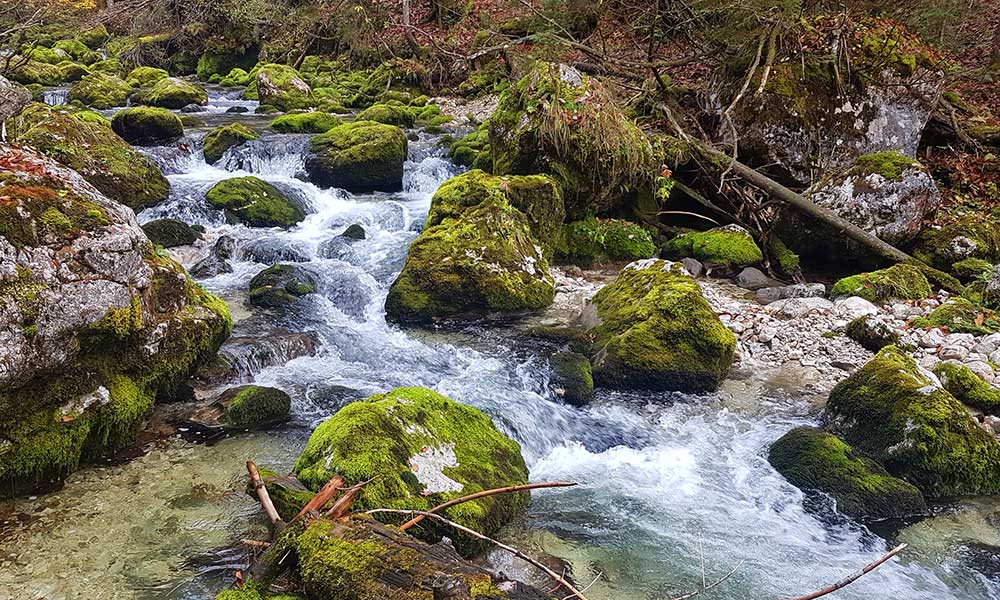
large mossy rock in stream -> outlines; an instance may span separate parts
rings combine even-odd
[[[229,388],[213,401],[222,407],[223,411],[218,418],[219,422],[228,429],[241,430],[253,430],[264,429],[287,420],[290,416],[291,398],[285,391],[274,388],[252,385]]]
[[[169,73],[163,69],[145,66],[139,66],[130,71],[124,80],[135,88],[147,88],[151,87],[160,81],[169,77]]]
[[[663,249],[665,256],[669,258],[678,259],[690,257],[709,264],[730,268],[736,268],[757,264],[763,261],[763,254],[753,238],[747,230],[737,225],[727,225],[706,231],[681,233],[667,242]]]
[[[913,359],[897,348],[892,346],[882,349],[869,363],[833,388],[827,403],[826,413],[830,429],[859,451],[879,462],[888,472],[913,484],[929,497],[997,494],[1000,490],[1000,443],[989,433],[979,426],[962,404],[944,388],[934,374],[920,368]]]
[[[173,113],[167,109],[148,107],[134,107],[124,109],[116,113],[112,119],[112,130],[126,141],[133,145],[161,145],[182,137],[184,133],[184,128],[179,118]]]
[[[141,227],[151,242],[164,248],[170,248],[193,244],[200,238],[200,234],[188,224],[176,219],[165,218],[148,222]]]
[[[249,283],[249,300],[252,305],[267,308],[287,308],[295,305],[298,299],[316,291],[316,281],[314,276],[307,270],[297,265],[279,264],[270,267],[262,271],[252,278]]]
[[[857,296],[874,303],[883,303],[893,300],[916,300],[933,296],[933,291],[922,269],[916,266],[904,264],[898,264],[886,269],[850,276],[837,281],[831,290],[831,296]]]
[[[549,178],[542,176],[494,177],[479,171],[471,171],[444,182],[433,198],[426,228],[411,245],[401,273],[390,288],[385,305],[387,318],[400,323],[426,324],[442,319],[478,318],[493,314],[508,314],[540,309],[550,305],[554,297],[554,281],[549,271],[544,238],[557,235],[563,207],[557,188]]]
[[[278,110],[287,112],[292,110],[308,108],[316,105],[316,100],[309,85],[297,70],[289,66],[277,64],[265,64],[258,68],[256,78],[256,88],[259,101],[262,106],[268,106]]]
[[[214,207],[225,211],[228,220],[247,224],[256,227],[290,227],[301,221],[305,216],[304,211],[283,193],[271,184],[253,176],[248,176],[223,180],[213,186],[206,194],[207,201]]]
[[[806,491],[818,491],[829,495],[835,500],[838,511],[850,517],[865,521],[899,518],[925,514],[927,509],[921,492],[911,484],[890,475],[878,463],[856,453],[851,447],[835,436],[813,427],[797,427],[787,433],[771,445],[768,456],[770,464],[793,485]]]
[[[137,211],[166,199],[170,185],[152,159],[135,150],[111,130],[106,121],[96,113],[31,104],[17,117],[8,122],[8,133],[13,141],[33,147],[47,156],[76,171],[108,197]]]
[[[528,473],[518,444],[501,433],[484,413],[474,408],[460,404],[425,388],[400,388],[346,406],[316,428],[295,465],[295,474],[309,488],[316,491],[335,475],[341,476],[348,485],[370,480],[354,506],[355,510],[378,508],[426,510],[448,500],[485,490],[526,483]],[[489,536],[494,536],[505,525],[524,514],[530,497],[527,491],[481,498],[446,509],[443,516]],[[462,555],[470,555],[484,546],[479,542],[428,523],[410,531],[423,537],[436,538],[443,534],[451,536]]]
[[[75,82],[90,74],[91,72],[88,68],[78,63],[68,61],[57,64],[57,66],[60,70],[62,78],[64,82]]]
[[[5,76],[12,81],[25,85],[32,85],[53,86],[58,85],[63,82],[63,71],[58,66],[33,60],[19,61],[11,68],[5,72]]]
[[[721,322],[701,293],[699,286],[680,264],[656,259],[648,259],[627,265],[613,281],[598,292],[592,301],[598,323],[591,332],[595,338],[593,364],[595,385],[621,389],[671,390],[697,393],[716,390],[727,375],[734,358],[736,338]]]
[[[214,128],[205,135],[203,149],[204,156],[207,163],[211,165],[219,161],[227,150],[247,142],[259,139],[259,134],[242,123],[232,123],[227,125]]]
[[[412,110],[405,106],[394,104],[386,104],[378,103],[358,113],[357,120],[367,120],[400,127],[403,128],[412,128],[414,124],[415,116]]]
[[[67,98],[68,103],[76,102],[95,109],[108,109],[125,105],[133,90],[132,86],[116,75],[98,71],[84,77],[70,88]]]
[[[398,127],[367,121],[356,121],[340,125],[312,138],[310,142],[310,153],[305,160],[305,167],[311,181],[321,187],[338,187],[357,193],[376,191],[394,192],[402,189],[403,166],[406,158],[408,145],[405,133]]]
[[[0,495],[21,494],[63,479],[83,460],[95,459],[133,445],[139,424],[159,391],[172,387],[213,355],[231,330],[232,322],[225,304],[188,280],[182,266],[156,253],[129,209],[107,198],[75,172],[28,148],[0,145],[0,286]]]
[[[567,214],[574,220],[607,213],[622,207],[638,192],[651,188],[659,167],[650,142],[640,129],[618,109],[610,93],[596,80],[582,74],[572,67],[540,62],[525,76],[501,95],[496,110],[489,120],[489,135],[493,158],[493,172],[497,174],[520,174],[549,173],[558,181],[565,196]]]
[[[204,88],[196,84],[178,78],[168,77],[157,82],[149,89],[136,95],[136,100],[142,104],[174,110],[178,110],[193,104],[202,106],[208,104],[208,95]]]
[[[306,112],[282,115],[274,119],[270,124],[271,128],[281,133],[324,133],[344,123],[344,121],[336,115],[325,112]]]

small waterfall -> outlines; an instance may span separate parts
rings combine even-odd
[[[292,178],[304,172],[305,155],[309,140],[309,135],[275,135],[248,142],[227,150],[215,167],[228,171],[240,171],[272,177],[281,177]]]
[[[55,88],[43,90],[42,94],[43,102],[48,105],[53,106],[61,106],[66,104],[69,91],[69,88]]]
[[[242,380],[249,380],[266,368],[285,364],[294,359],[304,356],[312,356],[316,354],[319,344],[315,337],[306,333],[296,333],[281,329],[269,333],[237,336],[231,337],[220,349],[219,353],[225,361]]]

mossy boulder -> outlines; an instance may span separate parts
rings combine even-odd
[[[152,159],[138,152],[106,126],[107,120],[95,118],[96,113],[76,112],[66,108],[55,108],[33,103],[8,123],[8,132],[16,142],[31,146],[62,164],[79,172],[92,184],[107,196],[136,210],[167,199],[169,184]]]
[[[850,517],[865,521],[901,518],[926,514],[927,508],[921,492],[911,484],[892,476],[876,462],[857,453],[848,445],[835,436],[813,427],[798,427],[787,433],[771,445],[768,456],[769,463],[793,485],[805,491],[817,491],[829,495],[835,500],[838,511]]]
[[[322,187],[339,187],[352,192],[361,193],[375,191],[398,191],[402,189],[403,165],[406,159],[408,143],[405,134],[398,127],[367,121],[357,121],[340,125],[312,138],[310,142],[310,153],[306,159],[305,166],[311,181]]]
[[[232,123],[227,125],[214,128],[205,135],[203,149],[205,159],[208,164],[214,164],[219,161],[227,150],[233,147],[238,146],[246,142],[259,139],[259,134],[242,123]]]
[[[72,103],[76,102],[97,109],[108,109],[125,105],[133,87],[116,75],[100,71],[96,71],[84,77],[70,88],[67,98],[67,102]]]
[[[929,497],[1000,493],[1000,445],[992,435],[981,428],[957,399],[944,389],[933,374],[921,368],[900,349],[891,346],[883,349],[862,368],[836,386],[831,392],[826,409],[827,418],[833,431],[857,450],[881,463],[888,472],[913,484]]]
[[[141,227],[152,243],[166,248],[170,248],[192,244],[201,237],[190,225],[179,220],[167,218],[151,221]]]
[[[471,133],[458,140],[449,139],[448,150],[448,157],[458,165],[490,171],[492,170],[492,159],[488,124],[484,123]]]
[[[266,64],[259,67],[256,77],[256,90],[261,105],[269,106],[281,111],[288,111],[316,106],[316,100],[309,85],[298,71],[289,66],[276,64]]]
[[[993,271],[994,265],[988,261],[979,258],[971,257],[953,263],[950,270],[952,274],[962,282],[967,283],[977,280],[989,275]]]
[[[350,105],[357,107],[367,107],[383,99],[387,99],[399,92],[403,92],[412,96],[418,96],[424,92],[425,82],[429,81],[427,70],[421,63],[415,60],[394,58],[382,63],[360,82],[345,82],[357,88],[355,93],[350,100]]]
[[[90,74],[91,71],[86,67],[81,64],[67,61],[57,65],[60,71],[60,76],[63,82],[75,82]]]
[[[966,366],[947,362],[942,362],[934,367],[934,372],[940,380],[943,387],[957,399],[964,404],[980,410],[987,414],[995,415],[1000,414],[1000,389],[995,388]]]
[[[370,480],[354,505],[354,509],[383,508],[425,510],[451,499],[489,489],[526,483],[528,472],[518,444],[501,433],[484,413],[424,388],[405,387],[349,404],[317,427],[295,465],[295,474],[309,489],[317,490],[336,474],[348,485]],[[489,536],[495,536],[502,527],[524,514],[529,500],[528,492],[485,497],[446,509],[441,515]],[[461,554],[469,555],[484,547],[481,542],[449,532]],[[443,531],[432,522],[410,531],[421,537],[437,538]]]
[[[590,359],[579,353],[563,351],[555,353],[550,359],[552,374],[551,383],[554,393],[568,403],[575,406],[583,406],[588,404],[594,399],[594,384]]]
[[[253,385],[248,385],[227,389],[214,401],[224,408],[219,420],[227,429],[240,430],[255,430],[264,429],[287,420],[290,416],[291,398],[286,392],[275,388]]]
[[[37,46],[23,52],[23,56],[30,60],[49,64],[56,65],[71,58],[69,53],[60,49],[49,48],[45,46]]]
[[[198,79],[208,82],[214,76],[226,76],[235,69],[240,69],[246,71],[253,69],[258,60],[259,52],[256,48],[252,47],[243,52],[206,52],[197,60],[196,72]]]
[[[252,305],[267,308],[287,308],[295,305],[298,299],[316,291],[316,281],[312,274],[298,265],[280,264],[265,269],[252,278],[249,283],[249,300]]]
[[[0,376],[0,495],[17,495],[58,482],[83,462],[101,459],[133,445],[143,419],[159,392],[180,382],[214,354],[231,329],[232,322],[225,304],[188,280],[181,265],[156,253],[129,209],[103,195],[79,175],[25,146],[0,146],[0,262],[9,267],[0,276],[0,305],[6,307],[0,318],[0,364],[6,366]]]
[[[648,230],[632,222],[618,219],[605,219],[591,218],[565,224],[555,248],[555,257],[557,261],[578,264],[585,266],[612,261],[633,261],[652,257],[656,252],[656,246]]]
[[[112,130],[126,141],[133,145],[160,145],[177,139],[183,136],[184,128],[179,118],[167,109],[148,107],[134,107],[123,109],[115,114],[111,122]]]
[[[909,324],[915,328],[943,328],[954,333],[970,333],[974,335],[984,335],[1000,331],[1000,321],[993,311],[977,305],[965,298],[956,297],[948,300],[924,316],[915,319]]]
[[[79,40],[92,50],[96,50],[102,46],[110,37],[105,25],[103,23],[99,23],[77,34],[77,39]]]
[[[283,115],[276,118],[270,124],[271,128],[281,133],[324,133],[342,124],[342,120],[335,115],[324,112],[308,112]]]
[[[125,79],[131,86],[145,88],[153,86],[160,81],[169,77],[169,73],[163,69],[145,66],[141,66],[135,68],[127,75]]]
[[[384,124],[397,126],[403,128],[409,128],[413,127],[415,119],[413,112],[407,107],[401,105],[391,104],[376,104],[358,113],[357,119],[379,122]]]
[[[220,181],[207,192],[206,199],[214,207],[226,211],[227,218],[231,221],[240,222],[256,227],[290,227],[301,221],[305,216],[303,210],[273,185],[253,176],[246,176]]]
[[[74,60],[79,60],[91,52],[91,49],[81,41],[77,39],[67,39],[56,42],[53,46],[53,50],[61,50]]]
[[[505,180],[474,171],[444,182],[434,197],[426,228],[410,247],[402,272],[390,288],[386,301],[386,317],[397,322],[426,324],[439,319],[479,317],[492,314],[515,313],[543,308],[551,303],[554,297],[554,281],[550,275],[543,245],[534,234],[531,220],[513,204],[524,199],[508,191],[519,186],[504,186]],[[538,198],[553,200],[553,188],[546,185],[544,178],[527,186],[531,190],[542,191]]]
[[[898,264],[886,269],[850,276],[837,281],[831,290],[831,296],[857,296],[874,303],[883,303],[893,300],[916,300],[933,296],[933,291],[922,269],[916,266],[905,264]]]
[[[663,248],[665,256],[676,259],[689,257],[721,267],[734,268],[757,264],[763,261],[763,254],[751,235],[742,227],[735,225],[727,225],[706,231],[682,233],[668,241]]]
[[[887,324],[868,315],[862,315],[849,322],[845,328],[845,334],[866,349],[872,352],[877,352],[886,346],[897,344],[900,336],[890,328]]]
[[[137,100],[142,104],[174,110],[178,110],[192,104],[205,106],[208,102],[208,95],[204,88],[196,84],[177,78],[169,77],[158,81],[148,90],[137,95]]]
[[[598,292],[592,301],[599,323],[591,332],[594,336],[593,377],[598,386],[623,389],[673,390],[696,393],[716,390],[728,373],[734,357],[736,338],[721,322],[701,293],[699,286],[680,264],[649,258],[626,266],[613,281]]]
[[[33,85],[54,86],[64,82],[63,71],[55,65],[32,60],[19,61],[11,68],[4,73],[4,76],[13,81],[25,85]]]
[[[653,155],[652,146],[640,129],[617,108],[613,96],[596,80],[586,76],[569,66],[538,63],[531,71],[501,95],[497,109],[489,120],[489,136],[493,159],[493,172],[497,174],[525,174],[548,173],[555,177],[565,194],[567,214],[576,219],[607,213],[625,205],[634,199],[634,193],[651,187],[659,166]]]

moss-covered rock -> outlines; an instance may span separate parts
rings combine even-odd
[[[59,84],[64,81],[62,70],[55,65],[31,60],[26,61],[19,61],[11,68],[4,73],[4,76],[13,81],[25,85],[33,85],[54,86]]]
[[[451,140],[448,146],[448,157],[457,164],[464,166],[492,172],[492,159],[488,124],[484,123],[471,133],[458,140]]]
[[[151,221],[141,227],[151,242],[164,248],[170,248],[192,244],[201,237],[190,225],[179,220],[170,218]]]
[[[342,120],[335,115],[323,112],[308,112],[283,115],[276,118],[270,124],[271,128],[281,133],[324,133],[342,124]]]
[[[251,385],[226,389],[215,401],[223,406],[224,410],[218,420],[228,429],[241,430],[253,430],[264,429],[287,420],[290,416],[291,398],[286,392],[275,388]]]
[[[168,196],[169,185],[157,166],[150,158],[138,152],[106,126],[107,121],[94,113],[73,111],[68,109],[49,107],[33,103],[8,123],[9,132],[15,141],[33,147],[62,164],[79,172],[92,184],[109,197],[136,210],[160,202]]]
[[[721,322],[702,295],[698,285],[679,264],[661,260],[650,259],[630,264],[621,271],[614,281],[601,289],[593,299],[599,323],[593,330],[596,352],[593,358],[593,374],[596,385],[616,388],[701,392],[715,390],[727,375],[733,360],[736,342],[735,336]]]
[[[92,50],[96,50],[102,46],[110,37],[105,25],[103,23],[99,23],[77,34],[77,38],[89,48]]]
[[[97,109],[108,109],[125,105],[133,89],[130,85],[116,75],[100,71],[95,71],[74,84],[68,93],[67,100],[70,103],[76,102]]]
[[[736,225],[728,225],[706,231],[683,233],[668,241],[663,249],[666,257],[678,259],[688,257],[695,258],[701,261],[724,267],[742,267],[763,262],[763,254],[751,235],[744,229]]]
[[[246,176],[220,181],[207,192],[206,198],[212,206],[226,211],[227,219],[248,224],[255,227],[289,227],[301,221],[305,215],[302,209],[274,186],[256,177]]]
[[[214,164],[219,161],[228,149],[242,144],[246,142],[259,139],[259,134],[242,123],[233,123],[215,128],[205,134],[203,150],[205,159],[208,164]]]
[[[183,136],[184,128],[179,118],[173,113],[166,109],[150,107],[134,107],[121,110],[114,115],[111,122],[112,130],[126,141],[133,145],[158,145],[175,140]]]
[[[827,403],[827,416],[833,431],[855,448],[881,463],[889,473],[909,481],[930,497],[976,494],[994,494],[1000,491],[1000,444],[976,423],[959,401],[944,389],[933,374],[920,368],[913,359],[897,348],[889,346],[883,349],[863,367],[834,388]]]
[[[836,282],[831,291],[831,296],[857,296],[875,303],[883,303],[892,300],[915,300],[929,297],[934,293],[923,272],[919,267],[905,264],[898,264],[886,269],[846,277]]]
[[[308,271],[296,265],[280,264],[265,269],[252,278],[249,284],[249,298],[251,305],[269,308],[286,308],[295,304],[297,299],[312,293],[316,292],[316,280]]]
[[[75,82],[90,74],[91,71],[86,67],[78,63],[66,61],[57,65],[60,71],[60,76],[63,82]]]
[[[992,415],[1000,414],[1000,389],[995,388],[966,366],[947,362],[942,362],[934,367],[934,372],[940,380],[944,388],[962,403]]]
[[[203,105],[208,104],[208,95],[204,88],[198,85],[178,78],[169,77],[158,81],[148,90],[136,96],[137,101],[143,104],[174,110],[178,110],[190,104]]]
[[[872,352],[877,352],[886,346],[897,344],[900,336],[886,324],[867,315],[862,315],[849,322],[845,329],[845,334],[866,349]]]
[[[995,266],[988,261],[978,258],[971,257],[953,263],[951,269],[951,273],[962,282],[966,283],[980,279],[988,275]]]
[[[656,253],[656,247],[650,232],[635,223],[623,220],[590,218],[565,224],[555,248],[555,257],[558,261],[579,264],[584,266],[611,261],[632,261],[649,258]]]
[[[259,53],[256,48],[250,48],[244,53],[220,53],[206,52],[197,60],[196,73],[198,78],[203,81],[209,81],[214,76],[226,76],[236,69],[247,71],[252,70],[257,63]]]
[[[153,86],[160,81],[169,77],[169,73],[163,69],[145,66],[141,66],[133,69],[127,76],[125,80],[131,86],[144,88]]]
[[[415,117],[412,111],[405,106],[392,104],[380,104],[373,105],[357,114],[357,119],[372,121],[404,128],[410,128],[414,126]]]
[[[912,255],[936,268],[947,271],[953,264],[968,258],[984,259],[992,264],[1000,264],[1000,214],[990,211],[978,210],[971,211],[960,217],[944,217],[940,227],[926,228],[918,237],[914,244]]]
[[[412,244],[401,274],[391,286],[386,301],[387,318],[404,323],[427,323],[444,318],[478,317],[493,313],[513,313],[544,308],[554,299],[554,282],[548,271],[548,265],[542,244],[533,233],[531,220],[515,206],[517,186],[505,187],[504,180],[474,171],[444,182],[433,199],[427,227]],[[546,187],[544,177],[538,182],[531,182],[530,189],[543,191],[539,198],[553,200],[551,183]]]
[[[911,484],[890,475],[877,463],[859,454],[837,437],[813,427],[798,427],[787,433],[771,445],[768,457],[770,464],[793,485],[807,491],[819,491],[832,497],[841,513],[863,521],[899,518],[924,514],[927,509],[921,492]]]
[[[289,66],[276,64],[266,64],[259,67],[256,77],[256,88],[259,101],[263,105],[270,106],[281,111],[288,111],[316,106],[316,100],[309,85],[298,71]]]
[[[451,499],[488,489],[526,483],[528,473],[517,443],[501,434],[487,416],[475,408],[462,405],[428,389],[411,387],[398,389],[349,404],[316,428],[295,466],[295,473],[308,488],[317,490],[335,475],[340,475],[348,485],[370,480],[354,507],[359,510],[370,508],[391,508],[424,510]],[[526,492],[481,498],[446,509],[443,516],[490,536],[525,512],[529,498]],[[453,537],[460,552],[467,554],[482,548],[482,544],[464,536]],[[411,531],[427,537],[442,533],[437,527],[429,523]]]
[[[315,493],[309,490],[293,475],[282,475],[266,469],[259,469],[259,472],[277,512],[285,522],[290,522],[313,497]],[[258,497],[252,482],[248,481],[246,493],[256,501]]]
[[[429,79],[426,68],[417,61],[399,58],[395,58],[381,64],[360,82],[348,82],[350,88],[357,87],[356,91],[350,102],[350,106],[361,107],[367,107],[382,99],[386,99],[396,92],[403,92],[416,97],[424,92],[424,83]]]
[[[91,50],[88,46],[78,39],[66,39],[56,42],[53,46],[53,50],[61,50],[67,54],[74,60],[79,60],[89,53]]]
[[[631,198],[630,193],[651,187],[657,170],[650,142],[638,127],[617,109],[613,97],[596,81],[565,65],[538,63],[529,73],[501,95],[496,111],[489,120],[489,135],[493,158],[493,172],[497,174],[523,174],[548,173],[555,177],[565,194],[567,214],[576,219],[606,213],[622,206]]]
[[[933,310],[927,315],[913,320],[910,325],[915,328],[944,328],[953,333],[970,333],[976,335],[983,335],[1000,331],[1000,323],[993,311],[981,307],[962,297],[956,297],[949,300]]]
[[[593,400],[594,392],[594,385],[590,360],[586,356],[573,352],[559,352],[550,357],[550,362],[552,370],[552,384],[554,393],[568,403],[575,406],[583,406],[588,404]]]
[[[56,65],[71,58],[70,54],[64,51],[43,46],[37,46],[23,52],[23,56],[30,60],[38,62]]]
[[[310,143],[310,152],[305,164],[310,180],[323,187],[338,187],[357,193],[375,191],[397,191],[402,189],[403,165],[406,159],[408,143],[405,134],[398,127],[367,121],[356,121],[337,126],[322,134],[313,137]]]

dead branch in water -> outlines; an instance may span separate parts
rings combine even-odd
[[[812,600],[829,594],[843,588],[875,569],[895,556],[908,546],[904,543],[899,545],[875,561],[835,583],[815,592],[806,595],[785,599],[788,600]]]
[[[284,524],[280,516],[274,506],[271,500],[264,483],[256,466],[252,461],[247,461],[246,466],[250,476],[252,484],[256,491],[258,498],[270,521],[276,528],[281,528]]]
[[[476,538],[491,543],[540,569],[555,581],[571,592],[571,597],[575,597],[581,600],[588,600],[585,596],[571,584],[554,571],[520,551],[510,546],[434,513],[423,511],[395,509],[372,509],[364,514],[408,514],[419,515],[437,520],[459,531]]]
[[[745,562],[745,560],[741,560],[734,568],[722,577],[711,584],[706,584],[704,578],[704,572],[702,572],[702,587],[692,592],[670,599],[673,600],[686,600],[694,597],[702,593],[712,589],[722,584],[734,575],[742,566]]]
[[[561,487],[569,487],[577,485],[575,482],[545,482],[510,486],[482,491],[454,499],[433,507],[426,512],[431,514],[439,512],[447,508],[484,497],[506,493],[510,493],[534,489]],[[417,524],[425,518],[425,514],[419,514],[400,526],[400,530],[404,531]]]

